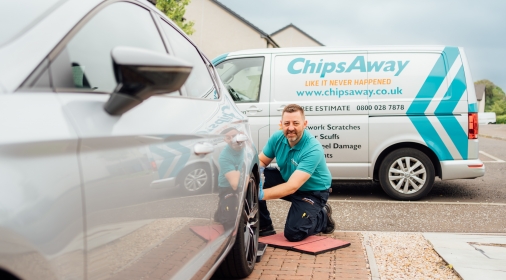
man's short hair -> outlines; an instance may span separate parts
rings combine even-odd
[[[220,132],[222,133],[219,133],[223,135],[231,131],[239,131],[234,127],[229,127],[227,128]]]
[[[290,104],[286,106],[285,106],[283,110],[282,115],[286,112],[286,113],[301,112],[302,117],[305,118],[304,109],[300,106],[296,104]]]

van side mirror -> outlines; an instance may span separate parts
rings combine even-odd
[[[139,48],[127,47],[120,46],[113,49],[111,53],[115,77],[118,84],[116,88],[103,108],[111,115],[121,115],[139,104],[153,95],[172,92],[180,89],[187,79],[193,67],[188,63],[170,55]]]

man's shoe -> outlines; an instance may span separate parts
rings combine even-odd
[[[276,234],[276,232],[271,223],[271,225],[268,226],[264,228],[259,230],[259,236],[262,237],[268,236]]]
[[[335,222],[332,217],[332,209],[330,205],[328,204],[326,204],[323,209],[327,216],[327,224],[325,228],[323,229],[322,233],[325,234],[330,234],[334,232],[335,228]]]

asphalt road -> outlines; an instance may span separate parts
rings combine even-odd
[[[486,169],[485,176],[474,179],[466,179],[442,181],[437,178],[433,188],[429,194],[420,201],[437,202],[461,202],[484,203],[506,203],[506,141],[487,138],[480,138],[480,159],[484,162]],[[378,183],[369,182],[355,183],[338,183],[333,185],[333,191],[330,200],[354,200],[377,201],[392,201],[392,199],[385,194]],[[505,161],[500,163],[497,159]]]
[[[333,215],[337,223],[337,230],[360,231],[432,232],[502,233],[506,233],[506,141],[487,138],[480,138],[480,159],[485,163],[486,171],[484,178],[442,181],[437,178],[432,190],[427,197],[419,201],[413,202],[402,202],[393,200],[385,194],[378,183],[368,182],[338,183],[333,185],[333,191],[328,203],[335,209]],[[290,203],[281,200],[267,201],[275,227],[282,230]]]

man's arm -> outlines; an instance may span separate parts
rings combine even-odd
[[[233,190],[237,190],[238,185],[240,177],[240,171],[230,171],[224,175],[225,177],[228,181]]]
[[[262,151],[259,155],[260,166],[262,167],[266,167],[267,166],[271,163],[273,159],[267,157],[267,155],[266,157]]]
[[[300,170],[296,170],[290,177],[288,181],[285,183],[263,190],[264,193],[263,200],[275,199],[284,197],[291,194],[295,192],[310,178],[310,174]]]

